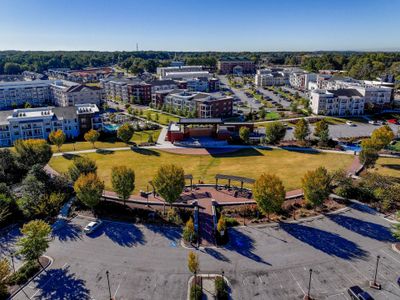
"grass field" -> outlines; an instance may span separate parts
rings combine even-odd
[[[152,121],[156,122],[163,125],[168,125],[170,121],[171,122],[175,122],[179,120],[179,118],[175,116],[167,114],[167,113],[160,112],[149,109],[150,110],[145,110],[143,114],[143,117],[147,118],[147,112],[150,111],[151,111],[151,115]],[[158,115],[158,120],[156,119],[156,115]]]
[[[219,173],[257,178],[263,172],[270,172],[279,176],[283,181],[287,190],[295,189],[301,187],[301,178],[307,170],[311,170],[323,165],[330,170],[341,168],[346,168],[351,164],[353,157],[348,155],[324,153],[316,154],[307,154],[293,151],[279,150],[266,150],[246,149],[233,153],[221,155],[181,155],[147,149],[138,149],[134,151],[119,151],[109,154],[91,153],[86,155],[96,161],[98,166],[98,174],[105,182],[107,189],[111,189],[110,176],[112,167],[118,165],[123,165],[128,166],[134,169],[136,174],[136,193],[140,190],[145,190],[149,180],[151,180],[157,169],[161,164],[172,163],[182,166],[187,174],[193,174],[195,183],[201,180],[207,183],[213,183],[215,174]],[[59,157],[53,157],[50,164],[56,171],[63,172],[67,171],[69,165],[72,163],[71,158]]]
[[[149,130],[145,131],[139,131],[135,132],[130,142],[134,142],[138,144],[148,141],[149,135],[152,135],[154,142],[156,142],[161,130]],[[92,144],[87,142],[81,141],[83,142],[68,143],[64,144],[61,148],[61,152],[75,151],[93,149]],[[96,148],[100,149],[107,148],[111,148],[126,147],[127,145],[119,140],[115,137],[105,141],[100,141],[95,143]],[[59,152],[56,146],[52,145],[53,152]]]
[[[374,171],[384,175],[392,176],[396,177],[400,177],[400,158],[390,158],[383,157],[379,158],[375,166]]]

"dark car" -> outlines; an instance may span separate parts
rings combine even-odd
[[[353,300],[373,300],[372,296],[371,296],[366,292],[358,286],[353,286],[348,289],[348,293]]]

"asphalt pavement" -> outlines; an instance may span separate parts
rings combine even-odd
[[[210,248],[196,251],[199,255],[200,273],[218,273],[224,270],[232,285],[233,291],[233,299],[300,299],[307,292],[309,273],[309,269],[313,269],[311,295],[319,299],[349,299],[346,290],[349,286],[358,285],[364,288],[378,299],[400,299],[400,290],[395,281],[400,275],[400,255],[392,251],[390,245],[394,241],[390,233],[390,223],[378,216],[357,207],[349,211],[336,215],[327,216],[297,224],[284,223],[273,226],[241,227],[229,229],[230,242],[225,248]],[[82,233],[82,228],[89,220],[77,217],[56,232],[47,252],[54,260],[53,265],[24,289],[15,299],[108,299],[109,295],[106,273],[109,270],[111,295],[117,299],[186,299],[187,283],[190,276],[186,265],[188,250],[180,246],[181,231],[177,228],[139,225],[110,222],[106,222],[92,234],[88,236]],[[372,279],[377,255],[381,256],[377,280],[383,285],[382,291],[375,291],[367,287],[368,280]]]

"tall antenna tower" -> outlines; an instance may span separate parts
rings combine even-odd
[[[139,51],[139,47],[137,42],[136,45],[136,51]]]

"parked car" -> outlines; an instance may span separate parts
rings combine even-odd
[[[357,126],[351,121],[346,121],[346,124],[353,127],[353,126]]]
[[[350,295],[351,299],[356,300],[373,300],[372,296],[358,286],[352,286],[347,290],[349,295]]]
[[[398,124],[398,120],[396,119],[388,119],[387,122],[393,124]]]
[[[378,122],[374,120],[370,120],[369,122],[368,120],[368,123],[374,125],[378,125]]]
[[[84,231],[87,235],[88,234],[92,232],[98,228],[102,223],[102,221],[100,220],[95,220],[97,221],[93,221],[89,223],[89,224],[85,226]]]

